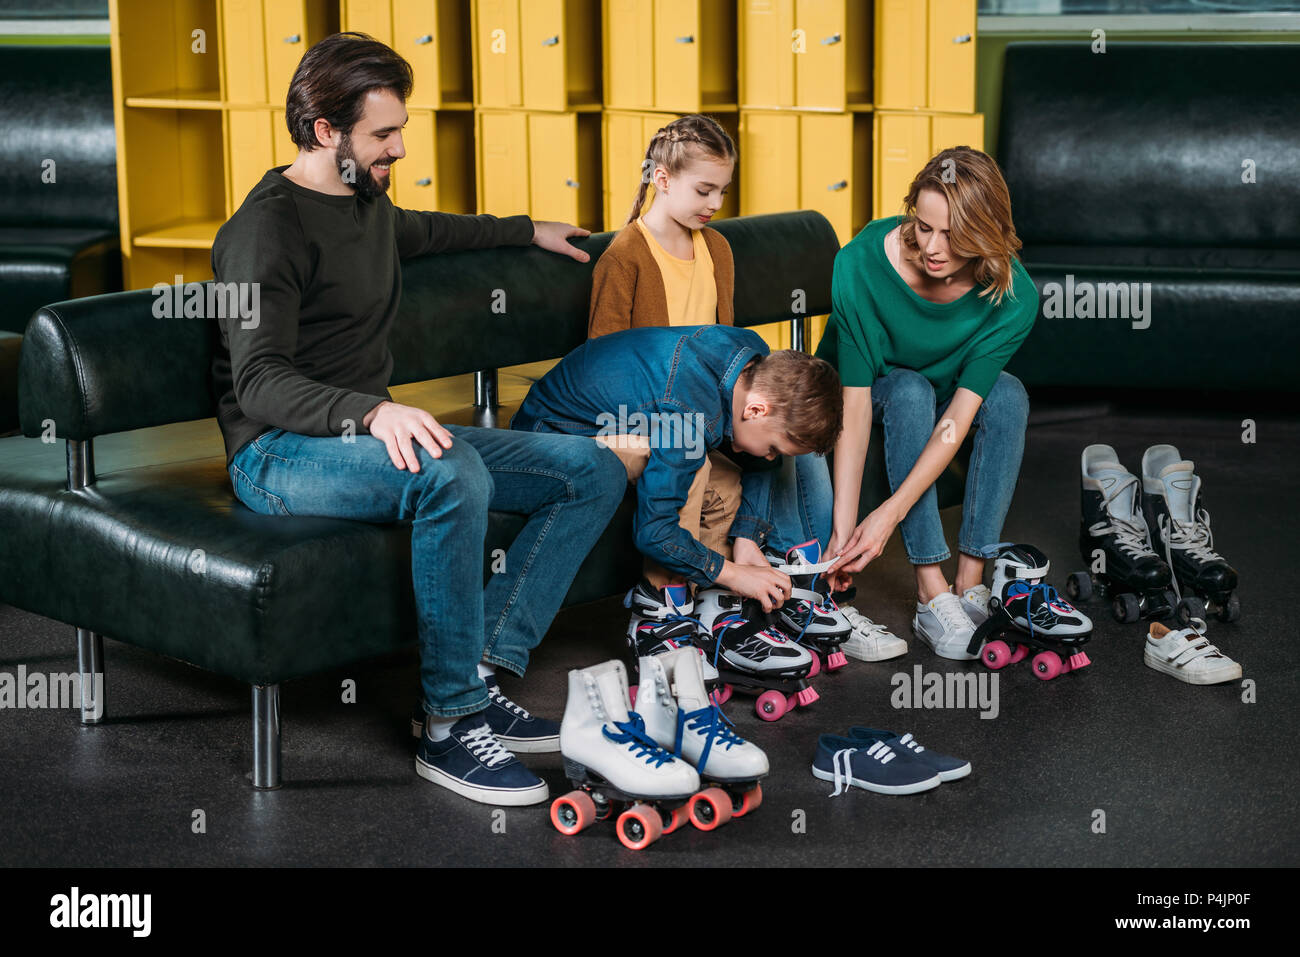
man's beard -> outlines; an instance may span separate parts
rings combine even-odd
[[[344,134],[336,154],[336,162],[340,175],[344,182],[353,186],[357,196],[364,199],[373,199],[382,195],[387,191],[391,176],[391,166],[389,175],[381,183],[372,175],[369,166],[363,169],[353,153],[350,134]],[[349,175],[353,176],[353,181],[349,182]],[[349,174],[349,164],[352,170]]]

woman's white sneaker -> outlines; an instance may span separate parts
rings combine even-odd
[[[882,661],[898,657],[907,653],[907,642],[893,634],[886,628],[863,615],[854,608],[847,606],[839,606],[852,627],[852,634],[843,644],[840,649],[848,655],[862,661]]]
[[[976,660],[980,655],[968,653],[967,649],[976,627],[963,609],[961,599],[950,591],[943,591],[927,603],[917,602],[913,625],[914,633],[939,656],[953,660]]]
[[[983,583],[961,592],[960,596],[963,609],[973,624],[977,626],[983,623],[989,617],[988,604],[991,594],[990,589]],[[953,588],[955,594],[955,586]]]
[[[1206,685],[1237,680],[1243,676],[1241,666],[1223,653],[1204,636],[1205,626],[1201,619],[1195,617],[1187,628],[1173,630],[1156,621],[1151,621],[1144,651],[1144,661],[1149,667],[1173,676],[1189,684]]]

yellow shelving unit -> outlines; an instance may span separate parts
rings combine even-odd
[[[735,112],[737,102],[736,8],[733,0],[603,0],[603,14],[605,107],[622,110],[645,110],[681,113],[719,111]]]
[[[929,158],[941,150],[961,145],[983,150],[984,118],[982,114],[941,114],[881,110],[875,114],[876,170],[874,205],[876,218],[902,213],[904,199],[912,180]]]
[[[557,111],[601,109],[600,0],[474,0],[472,7],[474,98],[475,107]]]
[[[535,219],[566,221],[597,232],[601,227],[601,114],[597,112],[555,112],[477,109],[477,174],[479,211],[501,216],[526,213]]]
[[[870,0],[740,0],[741,107],[745,109],[783,109],[843,111],[870,108],[872,93],[872,21]]]

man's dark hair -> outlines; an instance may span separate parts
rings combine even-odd
[[[286,103],[286,121],[294,143],[301,149],[311,151],[319,146],[314,130],[316,119],[323,118],[342,133],[349,134],[363,113],[365,96],[373,89],[389,89],[403,102],[409,97],[413,82],[412,68],[408,62],[391,48],[365,34],[353,32],[335,33],[318,42],[305,53],[290,83]]]

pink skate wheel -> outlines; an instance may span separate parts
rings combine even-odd
[[[1091,663],[1089,658],[1085,652],[1080,651],[1070,656],[1069,663],[1071,669],[1076,670],[1086,666]]]
[[[661,811],[661,820],[667,817],[662,826],[662,834],[665,835],[669,834],[681,827],[687,820],[687,814],[684,806],[673,809],[669,815]]]
[[[726,703],[732,696],[733,690],[730,685],[725,684],[719,689],[715,689],[710,695],[710,699],[713,704],[719,706]]]
[[[814,677],[821,672],[821,661],[819,653],[815,650],[809,649],[811,656],[811,665],[807,677],[810,678]]]
[[[992,670],[998,670],[1009,664],[1012,656],[1011,650],[1007,644],[1000,640],[995,640],[986,644],[981,653],[981,657],[986,666]]]
[[[712,787],[696,793],[690,800],[687,809],[692,822],[699,830],[710,831],[732,820],[732,801],[725,791],[717,787]]]
[[[639,687],[638,685],[631,685],[629,688],[629,695],[630,703],[634,708]]]
[[[796,701],[799,706],[806,707],[819,699],[819,694],[813,687],[808,687],[799,691],[795,697]]]
[[[1063,658],[1061,661],[1061,674],[1069,673],[1073,668],[1069,659]]]
[[[1062,673],[1062,661],[1056,653],[1051,651],[1044,651],[1036,655],[1032,660],[1032,665],[1035,675],[1042,680],[1050,680]]]
[[[1026,645],[1018,644],[1015,651],[1012,655],[1009,664],[1014,664],[1024,659],[1029,654],[1029,649]]]
[[[553,824],[562,834],[569,835],[576,834],[595,822],[597,812],[594,803],[589,795],[582,791],[575,791],[558,798],[552,803],[550,816]]]
[[[764,721],[776,721],[787,712],[786,697],[778,691],[768,690],[758,696],[755,705],[756,714]]]
[[[629,849],[640,850],[657,840],[663,834],[663,825],[659,810],[646,804],[637,804],[621,814],[616,823],[616,829],[619,840]]]
[[[826,666],[828,671],[835,671],[847,664],[847,658],[844,652],[837,650],[827,657]]]
[[[754,810],[762,804],[762,790],[760,784],[756,784],[754,788],[746,792],[742,795],[740,804],[738,809],[733,803],[733,811],[732,815],[733,819],[741,817]]]

